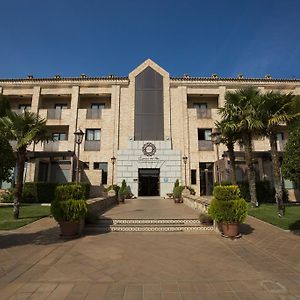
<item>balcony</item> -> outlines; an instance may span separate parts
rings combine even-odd
[[[96,141],[90,140],[92,141],[85,141],[84,144],[84,150],[87,151],[99,151],[100,149],[100,145],[101,145],[100,141]]]
[[[212,116],[212,112],[210,108],[206,108],[208,109],[197,109],[197,118],[200,119],[207,118],[211,118]]]
[[[100,119],[102,116],[102,109],[96,109],[90,108],[86,110],[86,119]]]
[[[207,151],[213,151],[213,142],[209,140],[198,140],[198,150]]]
[[[11,109],[11,111],[19,115],[23,114],[25,111],[25,109]],[[26,108],[26,111],[31,111],[31,109],[30,108]]]
[[[47,109],[47,119],[56,119],[60,120],[62,115],[62,109],[57,109],[53,108],[55,109]]]
[[[280,151],[284,151],[284,150],[287,140],[278,140],[277,143],[277,150]]]
[[[65,141],[51,141],[44,143],[44,151],[53,152],[63,151],[67,151],[71,149],[68,149],[68,142],[67,140]]]

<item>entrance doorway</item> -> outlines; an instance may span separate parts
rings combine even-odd
[[[214,164],[212,163],[200,163],[200,195],[212,195],[214,182],[213,169]]]
[[[138,195],[141,196],[159,196],[159,175],[160,169],[139,169],[138,172],[139,188]]]

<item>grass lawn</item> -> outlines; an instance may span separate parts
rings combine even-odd
[[[34,205],[25,205],[20,208],[20,212],[19,219],[15,220],[12,215],[13,210],[12,206],[8,207],[0,207],[0,230],[7,230],[14,229],[18,228],[35,221],[39,219],[47,216],[50,215],[50,207],[48,206]]]
[[[262,204],[256,208],[252,208],[249,206],[248,214],[269,223],[279,227],[283,229],[295,230],[300,229],[300,205],[292,205],[288,204],[286,205],[285,216],[281,218],[278,217],[276,204]]]

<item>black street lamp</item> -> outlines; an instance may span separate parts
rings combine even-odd
[[[116,157],[114,155],[111,159],[112,167],[112,188],[114,185],[114,166],[116,161]]]
[[[77,129],[74,133],[75,137],[75,141],[77,145],[77,157],[76,174],[76,183],[80,182],[79,181],[79,163],[80,147],[81,142],[82,144],[84,133],[81,129]]]
[[[182,158],[185,166],[185,189],[187,186],[187,178],[186,167],[188,158],[185,154]]]
[[[217,155],[217,163],[216,167],[217,173],[218,184],[221,185],[221,176],[220,172],[219,157],[219,146],[221,142],[221,134],[217,129],[213,129],[211,136],[212,138],[213,143],[216,145]]]

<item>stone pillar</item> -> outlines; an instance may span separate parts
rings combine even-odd
[[[0,94],[3,94],[3,87],[0,87]]]
[[[41,88],[39,86],[35,86],[33,89],[32,101],[31,106],[31,111],[38,114],[38,111],[40,107],[41,92]]]
[[[223,107],[225,103],[225,101],[226,87],[224,86],[220,86],[219,89],[218,107]]]
[[[74,133],[77,129],[78,118],[78,114],[79,96],[79,86],[73,86],[72,89],[71,100],[70,119],[71,123],[70,121],[69,129],[68,140],[70,144],[70,146],[72,142],[74,151],[75,151],[75,138]]]

